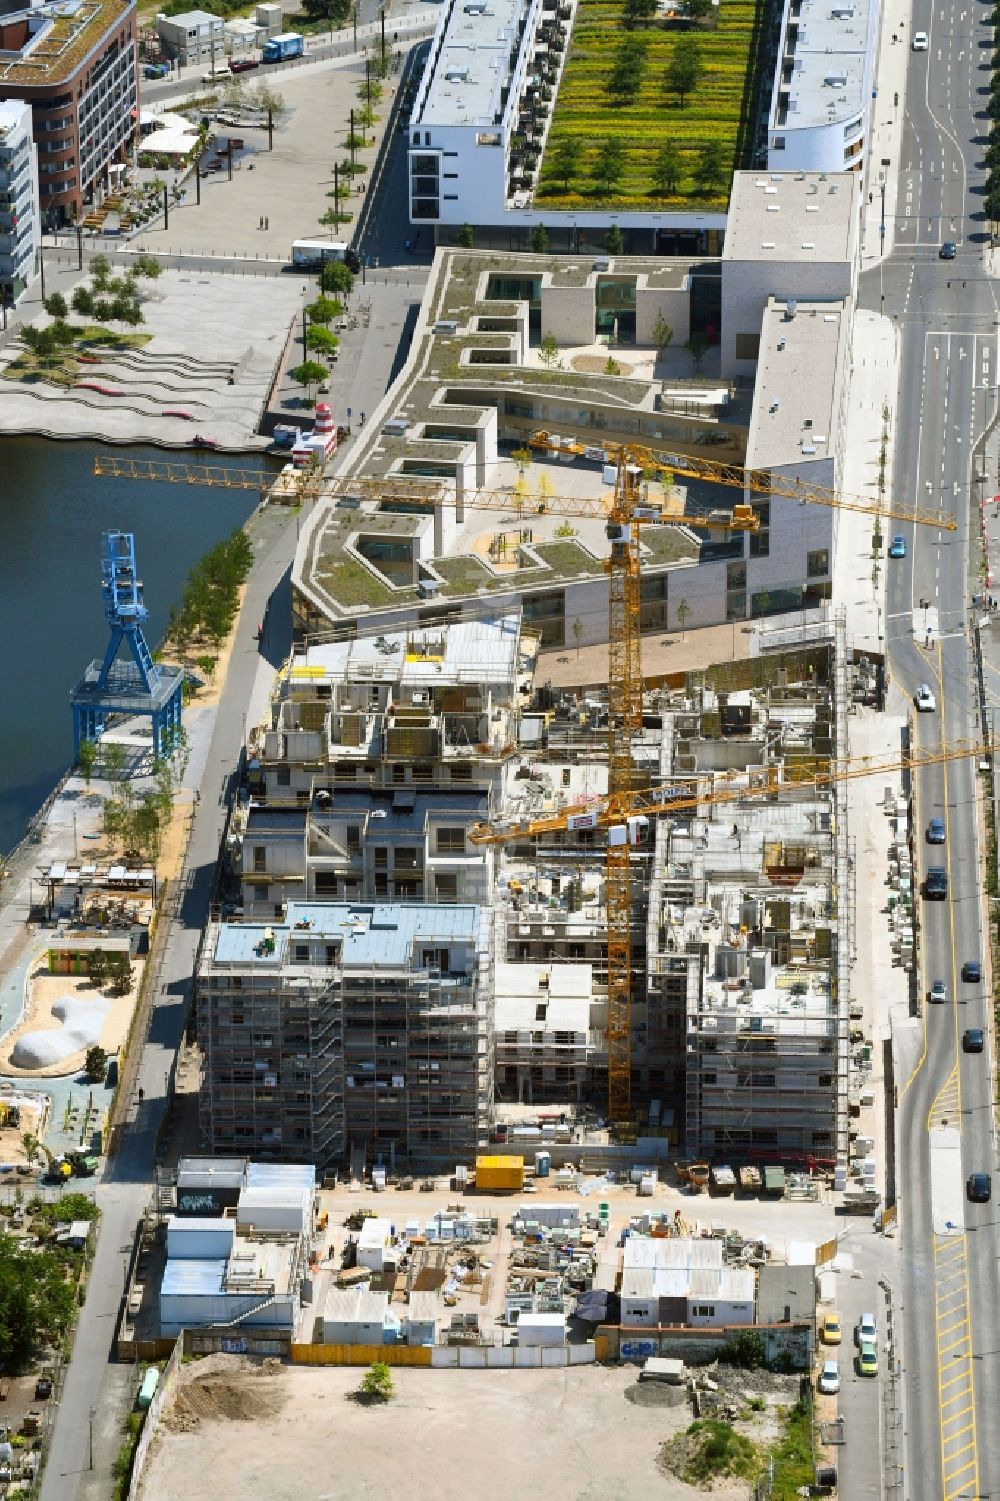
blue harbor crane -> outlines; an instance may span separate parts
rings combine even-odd
[[[110,531],[103,534],[101,564],[104,613],[111,633],[103,661],[93,661],[71,694],[75,758],[83,740],[99,741],[111,723],[136,716],[151,719],[153,756],[158,758],[165,754],[181,725],[183,669],[155,663],[141,628],[149,615],[143,601],[143,586],[137,574],[134,533]],[[122,647],[127,646],[131,661],[121,655]]]

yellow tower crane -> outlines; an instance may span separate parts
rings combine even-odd
[[[640,651],[641,561],[641,524],[672,523],[732,531],[755,531],[761,523],[751,504],[742,503],[704,517],[678,514],[648,501],[643,479],[650,473],[665,472],[748,492],[954,530],[957,524],[947,513],[844,494],[794,478],[628,444],[599,450],[615,471],[611,495],[590,499],[549,495],[536,501],[537,513],[603,518],[611,551],[606,566],[609,577],[609,806],[617,806],[636,791],[631,739],[641,730],[643,682]],[[631,879],[629,844],[609,839],[607,861],[609,1114],[614,1122],[627,1123],[631,1114]],[[350,494],[370,497],[390,506],[425,507],[443,503],[462,509],[496,509],[525,503],[509,492],[481,489],[465,495],[446,490],[439,482],[425,485],[412,481],[340,478],[325,485],[317,474],[311,483],[331,496]],[[95,474],[266,490],[267,476],[258,471],[101,456],[95,460]],[[532,448],[581,456],[589,450],[578,440],[558,438],[540,429],[527,440]]]

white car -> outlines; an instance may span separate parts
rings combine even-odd
[[[925,683],[919,686],[915,698],[916,707],[919,712],[933,712],[936,708],[936,698],[929,685]]]
[[[927,33],[920,31],[916,31],[913,36],[911,46],[913,51],[927,51],[929,44]]]
[[[839,1368],[836,1360],[826,1360],[823,1365],[817,1383],[818,1391],[823,1394],[836,1394],[840,1388]]]
[[[875,1315],[871,1313],[863,1313],[860,1318],[855,1333],[856,1343],[860,1346],[862,1342],[877,1343],[877,1325]]]

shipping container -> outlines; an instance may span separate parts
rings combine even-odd
[[[480,1191],[519,1191],[523,1188],[524,1176],[524,1165],[523,1158],[516,1156],[479,1156],[476,1160],[476,1188]]]

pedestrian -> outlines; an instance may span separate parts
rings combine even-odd
[[[137,1092],[137,1097],[140,1104],[144,1101],[144,1091],[142,1087],[140,1087]]]
[[[265,230],[269,230],[269,217],[265,217],[264,226]]]
[[[258,226],[259,230],[263,230],[263,214],[259,218],[259,224]]]
[[[363,409],[360,414],[360,425],[364,426],[365,418],[365,413]]]

